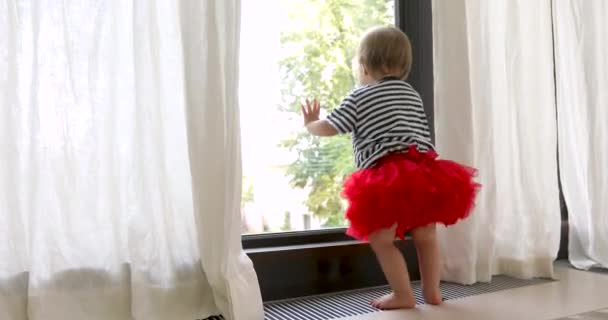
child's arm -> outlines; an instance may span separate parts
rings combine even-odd
[[[331,125],[329,121],[325,120],[319,120],[320,108],[320,103],[315,99],[311,104],[309,100],[306,100],[306,106],[302,105],[302,111],[304,118],[305,126],[310,134],[317,136],[321,136],[326,137],[333,136],[339,133],[335,127]]]
[[[333,136],[338,134],[338,132],[335,127],[334,127],[326,120],[316,120],[306,125],[306,127],[311,134],[313,135],[325,137]]]

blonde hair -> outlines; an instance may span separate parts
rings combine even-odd
[[[407,78],[411,70],[413,57],[411,44],[407,35],[398,28],[390,26],[382,26],[370,29],[363,37],[359,45],[356,58],[361,67],[365,67],[368,73],[380,76],[394,75],[404,80]]]

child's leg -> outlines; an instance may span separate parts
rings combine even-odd
[[[395,238],[395,228],[377,231],[369,236],[369,241],[378,259],[387,280],[394,292],[372,302],[373,306],[380,309],[395,309],[414,308],[416,304],[416,300],[411,289],[409,276],[404,257],[394,244]]]
[[[428,304],[439,305],[442,301],[442,296],[440,290],[440,251],[436,233],[436,224],[432,224],[427,226],[416,229],[412,231],[412,236],[414,240],[417,251],[423,287],[423,292],[425,299]]]

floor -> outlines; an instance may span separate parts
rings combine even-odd
[[[559,281],[516,289],[508,290],[449,301],[439,307],[421,306],[414,310],[402,311],[383,312],[348,318],[346,320],[400,320],[404,319],[413,320],[500,320],[504,319],[531,320],[568,320],[572,319],[593,320],[608,320],[608,274],[600,272],[587,272],[575,270],[567,266],[559,265],[557,271]]]

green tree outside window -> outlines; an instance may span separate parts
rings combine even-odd
[[[364,31],[373,26],[394,24],[394,0],[306,0],[302,1],[286,1],[291,27],[281,33],[281,43],[285,53],[280,62],[280,69],[282,77],[281,100],[282,112],[288,112],[299,118],[301,99],[305,97],[316,97],[320,100],[325,111],[329,112],[339,104],[344,96],[354,88],[355,81],[352,69],[352,60],[361,35]],[[280,147],[287,148],[297,154],[297,160],[289,165],[287,172],[293,186],[300,188],[310,187],[309,197],[305,204],[314,216],[326,221],[324,227],[340,227],[346,224],[343,215],[345,204],[340,195],[342,184],[346,176],[355,170],[351,141],[349,136],[339,136],[331,138],[316,138],[300,131],[282,142]]]

